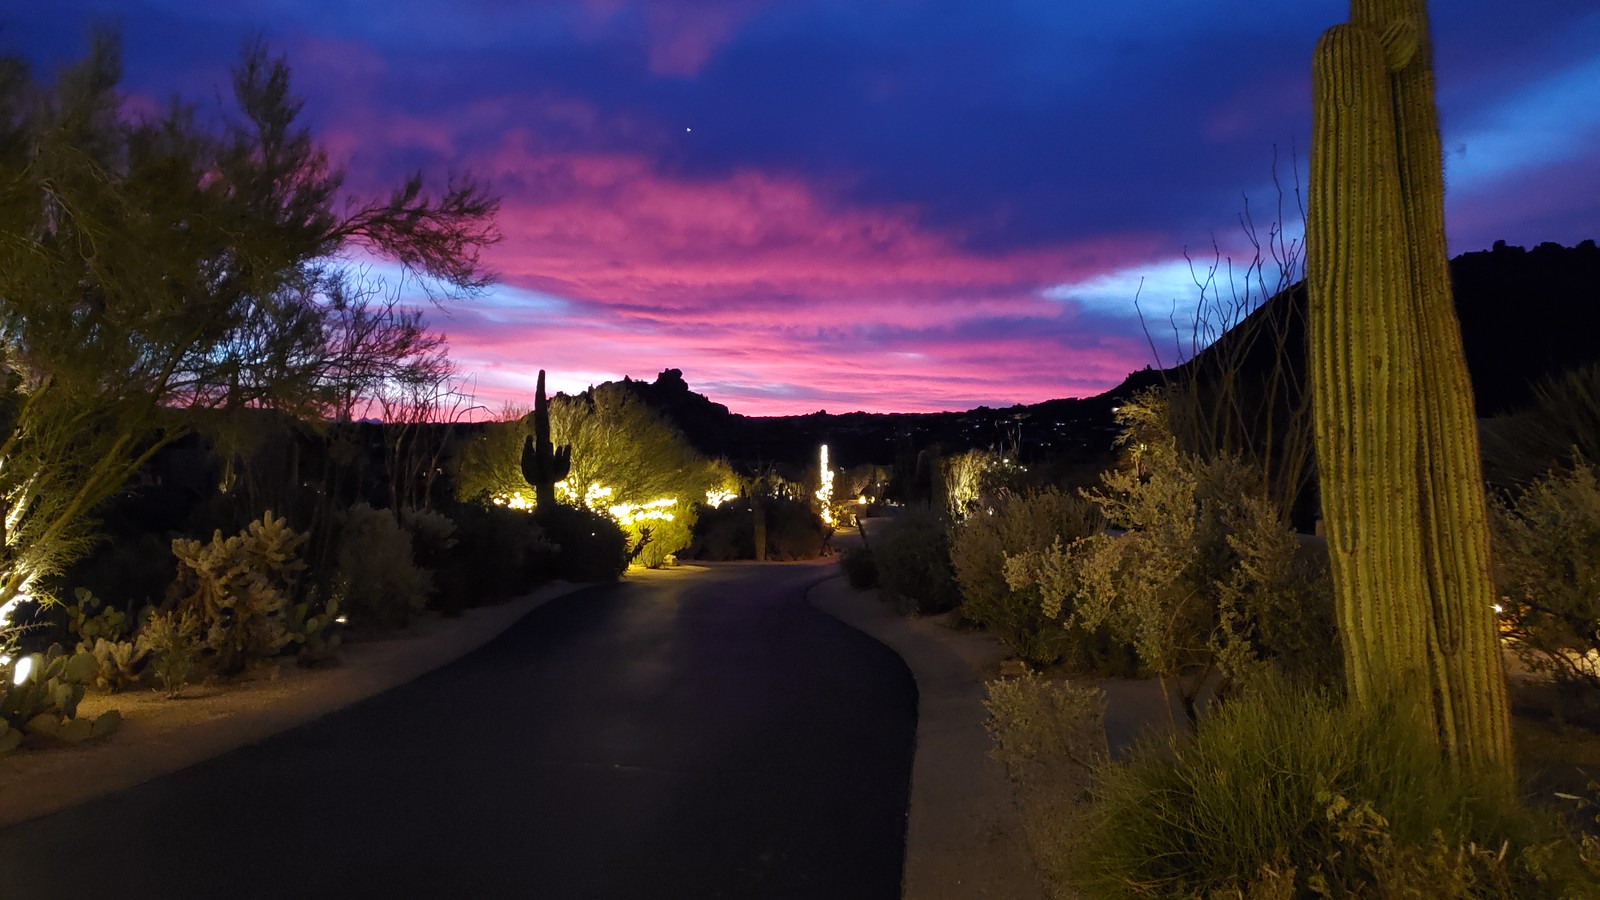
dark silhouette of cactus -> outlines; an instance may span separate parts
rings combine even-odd
[[[1350,22],[1326,31],[1314,51],[1311,189],[1307,244],[1314,427],[1323,503],[1350,695],[1371,707],[1398,700],[1437,733],[1443,751],[1463,767],[1511,770],[1509,711],[1493,612],[1486,503],[1472,399],[1448,275],[1443,222],[1443,178],[1425,0],[1352,0]]]
[[[545,388],[545,371],[541,369],[538,374],[533,418],[534,434],[525,437],[521,458],[521,467],[524,478],[535,490],[536,510],[549,510],[556,503],[554,485],[568,476],[571,462],[571,447],[564,445],[558,448],[552,447],[548,400]]]

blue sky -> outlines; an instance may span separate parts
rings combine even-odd
[[[45,73],[81,54],[96,21],[122,30],[131,110],[177,94],[217,111],[240,47],[257,33],[292,65],[308,122],[359,193],[377,193],[414,168],[436,177],[467,170],[488,178],[504,196],[503,241],[489,256],[503,287],[434,317],[482,401],[493,405],[525,395],[529,372],[546,367],[558,388],[679,367],[693,387],[742,412],[954,409],[1096,393],[1153,360],[1132,301],[1163,324],[1197,301],[1184,253],[1209,266],[1214,247],[1244,263],[1239,217],[1247,201],[1262,236],[1277,217],[1273,168],[1289,194],[1285,235],[1299,238],[1292,171],[1304,178],[1310,120],[1309,55],[1321,30],[1346,18],[1343,3],[1171,2],[1108,4],[793,0],[322,3],[261,0],[224,4],[151,0],[57,0],[0,14],[0,51],[28,56]],[[1431,3],[1448,190],[1447,223],[1452,252],[1600,237],[1600,9],[1591,2]]]

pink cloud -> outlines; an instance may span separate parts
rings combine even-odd
[[[762,0],[652,0],[642,4],[647,54],[651,73],[660,76],[686,78],[694,77],[717,50],[737,34],[738,30],[767,4]],[[584,0],[585,30],[592,35],[602,33],[628,10],[628,5],[618,0]]]
[[[586,103],[543,97],[480,100],[443,122],[355,110],[322,133],[326,143],[351,154],[352,187],[369,191],[385,183],[368,160],[395,151],[431,150],[492,182],[504,197],[499,225],[506,238],[486,258],[505,287],[434,320],[488,411],[529,398],[532,372],[548,368],[554,388],[571,391],[624,375],[648,379],[664,368],[682,368],[691,385],[742,413],[767,414],[850,409],[920,411],[1006,405],[1102,391],[1148,361],[1140,332],[1049,293],[1050,288],[1154,260],[1171,242],[1151,234],[1116,234],[1068,244],[989,252],[969,250],[960,233],[929,227],[914,205],[864,205],[846,200],[846,186],[751,168],[712,178],[668,175],[642,152],[575,153],[545,136],[568,128],[583,132],[631,127],[604,120]],[[472,138],[510,115],[527,124],[477,152]]]

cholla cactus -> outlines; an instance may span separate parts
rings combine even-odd
[[[308,537],[288,527],[286,520],[267,511],[261,520],[253,522],[239,535],[224,539],[219,529],[208,544],[182,539],[173,540],[172,549],[178,560],[178,579],[174,586],[180,610],[191,612],[199,619],[216,667],[225,672],[236,671],[251,659],[275,656],[290,640],[283,623],[285,609],[304,564],[298,553]]]
[[[1311,189],[1307,244],[1314,425],[1325,519],[1350,691],[1357,702],[1373,706],[1402,695],[1438,736],[1446,754],[1468,767],[1511,768],[1509,713],[1493,617],[1486,498],[1481,475],[1473,404],[1448,275],[1443,222],[1443,178],[1425,0],[1352,0],[1351,22],[1328,30],[1314,51]]]

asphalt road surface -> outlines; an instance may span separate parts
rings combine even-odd
[[[888,649],[807,605],[804,590],[833,571],[831,567],[753,564],[583,590],[540,607],[488,645],[449,666],[316,722],[147,784],[0,832],[0,900],[44,898],[489,898],[898,898],[916,715],[916,688],[905,665]]]

